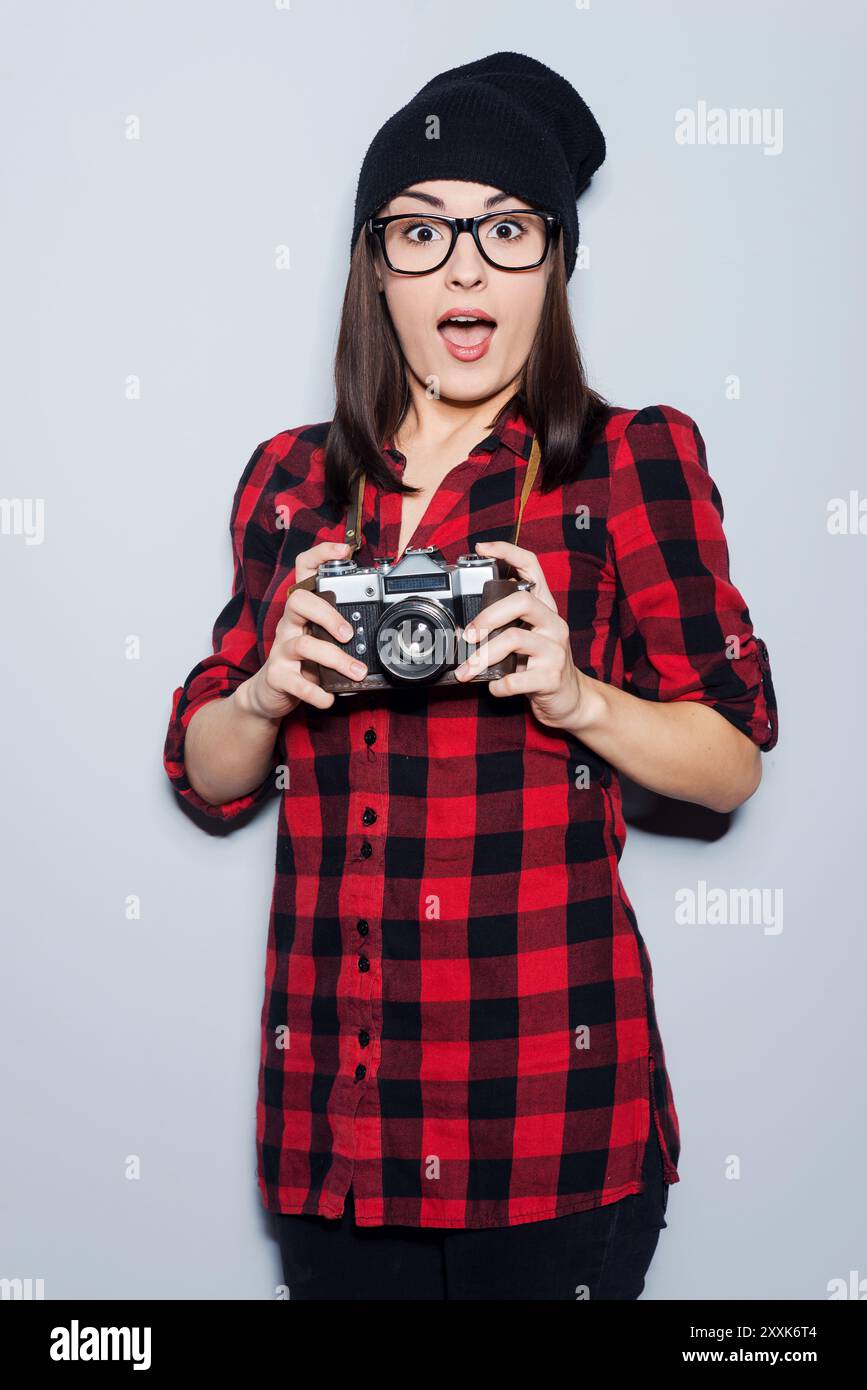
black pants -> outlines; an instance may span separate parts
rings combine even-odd
[[[662,1181],[661,1151],[653,1124],[642,1168],[647,1190],[599,1208],[505,1228],[459,1230],[400,1226],[359,1227],[355,1224],[350,1191],[342,1218],[280,1214],[274,1216],[290,1300],[636,1300],[643,1292],[645,1277],[665,1222],[668,1188]]]

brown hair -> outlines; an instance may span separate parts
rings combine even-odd
[[[325,444],[326,488],[330,499],[342,508],[348,504],[351,481],[359,472],[383,490],[413,495],[419,490],[403,483],[381,455],[383,443],[397,432],[410,402],[405,363],[383,293],[377,287],[370,238],[361,234],[353,250],[342,310],[334,368],[336,406]],[[550,250],[554,258],[537,332],[515,393],[489,425],[490,429],[515,403],[538,437],[542,457],[538,486],[545,492],[579,475],[587,451],[609,410],[609,402],[588,386],[568,304],[562,235]]]

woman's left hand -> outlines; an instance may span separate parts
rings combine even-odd
[[[559,613],[536,555],[521,547],[498,541],[476,543],[478,554],[510,563],[520,578],[535,581],[533,590],[517,591],[488,605],[463,631],[469,642],[478,641],[480,635],[501,628],[505,630],[481,643],[476,652],[456,669],[457,679],[468,679],[514,652],[518,654],[517,668],[513,673],[490,682],[487,687],[495,697],[526,693],[534,713],[542,724],[553,727],[569,722],[574,727],[588,679],[577,670],[572,659],[569,627]],[[508,626],[519,619],[527,624],[527,628]]]

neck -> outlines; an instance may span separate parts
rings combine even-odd
[[[395,438],[395,445],[402,453],[414,445],[430,445],[435,448],[447,446],[450,440],[460,437],[465,431],[472,434],[487,428],[503,407],[515,394],[518,383],[512,382],[500,391],[481,400],[461,401],[445,398],[430,398],[414,377],[410,377],[410,401],[406,413]]]

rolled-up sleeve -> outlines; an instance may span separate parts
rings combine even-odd
[[[652,405],[634,414],[616,449],[612,469],[608,527],[616,577],[616,598],[623,657],[623,688],[640,697],[656,701],[695,700],[714,708],[766,752],[776,745],[778,734],[777,706],[767,644],[755,634],[746,602],[731,579],[727,541],[723,529],[724,509],[719,491],[708,470],[704,440],[694,420],[668,405]]]
[[[230,530],[232,541],[234,569],[232,595],[214,623],[212,634],[212,652],[197,663],[173,693],[170,716],[163,754],[164,767],[170,781],[183,800],[205,814],[224,821],[232,819],[265,799],[276,790],[275,774],[279,758],[276,744],[272,768],[259,786],[242,796],[224,803],[208,803],[192,787],[187,776],[185,761],[185,733],[194,714],[211,700],[228,697],[261,667],[256,624],[256,597],[248,577],[248,569],[258,580],[264,577],[263,564],[267,569],[267,542],[263,543],[261,528],[257,528],[250,549],[255,553],[255,566],[245,566],[245,542],[248,536],[248,520],[255,510],[255,498],[259,488],[254,479],[265,444],[260,444],[251,457],[237,486],[231,511]]]

